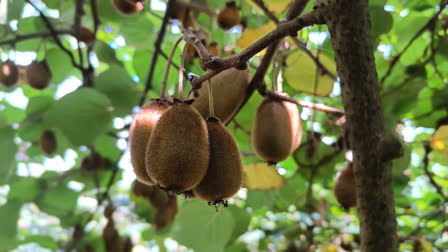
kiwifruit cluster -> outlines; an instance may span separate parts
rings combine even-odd
[[[51,155],[55,153],[57,149],[57,142],[56,137],[53,131],[51,130],[44,130],[41,135],[38,143],[40,148],[42,152],[48,155]]]
[[[252,144],[257,155],[265,161],[271,164],[275,164],[284,160],[300,145],[301,137],[302,133],[300,115],[299,111],[296,105],[287,101],[283,101],[270,97],[266,97],[261,103],[257,110],[252,133]],[[287,94],[281,94],[285,96]]]
[[[51,79],[51,72],[49,67],[46,61],[44,60],[42,61],[34,61],[29,65],[26,68],[26,77],[28,84],[32,87],[36,89],[43,89],[47,87],[50,83]]]
[[[130,142],[130,149],[131,159],[135,174],[140,181],[149,185],[154,184],[154,183],[151,179],[147,173],[146,169],[145,160],[146,147],[148,144],[149,138],[163,112],[168,108],[170,104],[168,100],[164,100],[158,99],[142,107],[136,115],[132,124],[131,124],[129,140]]]
[[[353,164],[349,163],[340,173],[337,179],[333,189],[334,190],[334,194],[338,202],[346,209],[357,207],[356,188],[355,179],[353,169]]]
[[[123,15],[132,15],[136,14],[142,10],[144,4],[144,0],[111,0],[113,6],[117,12]]]
[[[249,67],[244,70],[239,70],[234,68],[230,68],[219,73],[210,79],[213,86],[213,96],[215,117],[219,118],[223,123],[227,123],[236,112],[243,101],[246,93],[247,86],[249,85],[251,77]],[[202,83],[201,88],[197,89],[196,92],[198,96],[196,98],[193,92],[190,95],[190,99],[195,99],[192,104],[201,114],[206,119],[209,115],[209,98],[208,91],[209,81]]]
[[[124,239],[121,237],[116,229],[114,221],[112,215],[116,208],[110,204],[104,209],[104,215],[108,220],[108,221],[102,232],[102,237],[106,247],[106,251],[121,252],[131,252],[133,245],[129,238]]]
[[[169,195],[165,192],[155,185],[147,185],[135,180],[132,189],[133,193],[137,196],[142,197],[148,200],[152,206],[156,209],[156,213],[153,217],[152,223],[154,224],[157,230],[163,229],[169,226],[173,222],[178,211],[178,207],[177,200],[176,196]]]
[[[234,26],[240,23],[240,15],[239,10],[236,5],[235,1],[230,1],[226,3],[226,7],[220,10],[217,16],[217,22],[220,28],[224,30],[228,30]]]
[[[7,61],[1,63],[0,66],[0,83],[8,87],[10,87],[16,84],[18,80],[19,76],[19,73],[17,65],[12,61],[11,60],[7,60]]]

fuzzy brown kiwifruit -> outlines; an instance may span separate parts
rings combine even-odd
[[[220,52],[217,42],[212,42],[208,44],[207,49],[209,54],[213,56],[219,57],[221,53]]]
[[[230,1],[226,3],[226,7],[225,7],[221,10],[219,12],[217,16],[217,22],[220,28],[224,30],[228,30],[239,23],[240,21],[240,14],[235,2],[234,1]]]
[[[267,96],[261,103],[257,110],[252,133],[252,144],[257,155],[270,164],[274,164],[284,160],[299,146],[301,139],[301,125],[299,112],[295,104],[291,104],[285,101],[281,101]]]
[[[136,196],[148,198],[151,197],[155,187],[150,185],[145,184],[141,182],[137,179],[138,180],[134,180],[132,187],[132,191]]]
[[[192,14],[191,13],[189,9],[187,9],[185,13],[185,14],[182,19],[180,19],[181,22],[184,29],[186,29],[190,27],[194,29],[196,29],[196,21]]]
[[[97,152],[94,151],[88,156],[83,159],[81,163],[81,170],[89,172],[90,171],[101,170],[101,169],[106,167],[108,163],[108,160],[103,157]]]
[[[157,209],[157,211],[152,220],[152,224],[155,226],[156,230],[160,230],[165,228],[169,226],[174,220],[178,212],[178,205],[176,196],[170,196],[165,204],[161,207]]]
[[[168,199],[168,197],[167,193],[162,190],[156,185],[149,185],[139,182],[139,180],[135,180],[132,187],[132,192],[137,196],[146,198],[154,208],[158,208],[164,205]]]
[[[170,105],[167,100],[155,100],[142,107],[135,117],[130,128],[130,133],[129,137],[131,161],[135,173],[138,179],[142,182],[149,185],[154,184],[154,183],[148,175],[145,163],[145,155],[150,136],[156,125],[161,115],[167,110]]]
[[[131,252],[133,247],[134,246],[130,237],[127,237],[123,242],[123,247],[122,252]]]
[[[174,7],[169,14],[168,14],[170,18],[175,19],[176,19],[182,22],[189,11],[189,9],[186,4],[182,1],[180,1],[176,0],[175,3]]]
[[[106,249],[106,251],[111,252],[122,252],[123,242],[123,241],[119,235],[119,234],[115,227],[114,220],[110,218],[107,223],[103,230],[102,235],[102,237],[104,241]]]
[[[207,120],[207,126],[210,144],[210,157],[209,166],[206,175],[203,179],[200,184],[193,189],[194,194],[201,199],[213,203],[213,204],[222,203],[228,198],[234,195],[242,187],[243,172],[242,164],[239,150],[233,136],[221,122],[216,117],[209,117]]]
[[[111,219],[113,215],[114,211],[115,213],[116,207],[112,204],[108,204],[104,209],[103,213],[104,215],[107,219]]]
[[[211,78],[211,82],[213,87],[214,115],[221,120],[225,124],[234,115],[244,99],[247,87],[250,82],[250,71],[248,68],[244,70],[238,70],[234,68],[230,68],[219,73]],[[194,98],[195,100],[192,104],[201,114],[205,119],[210,115],[209,108],[209,99],[208,88],[209,82],[205,81],[197,91],[198,95],[196,98],[192,92],[189,98]]]
[[[182,102],[178,102],[169,108],[162,114],[156,127],[151,134],[146,151],[146,166],[148,174],[153,181],[165,189],[177,192],[183,192],[194,188],[202,179],[205,175],[208,167],[209,155],[209,144],[206,124],[199,112],[191,106]]]
[[[142,10],[143,8],[144,1],[134,0],[111,0],[113,6],[115,10],[119,13],[123,15],[132,15],[136,14]]]
[[[353,164],[349,163],[340,173],[333,188],[334,194],[338,202],[346,209],[352,208],[353,207],[357,207],[356,188],[355,179],[353,169]]]
[[[95,38],[95,36],[93,32],[89,29],[83,26],[81,26],[79,35],[79,37],[77,33],[76,35],[77,39],[82,42],[84,42],[87,46],[91,46]]]
[[[19,76],[19,71],[17,66],[13,61],[9,60],[6,61],[0,64],[0,82],[4,85],[9,87],[14,85],[17,83]]]
[[[55,153],[57,149],[57,142],[55,134],[50,130],[44,130],[41,135],[38,143],[41,150],[43,152],[48,155],[51,155]]]
[[[29,65],[27,66],[26,71],[26,77],[29,85],[32,87],[36,89],[43,89],[47,87],[50,83],[51,79],[51,72],[49,67],[46,61],[44,60],[42,61],[34,61]]]

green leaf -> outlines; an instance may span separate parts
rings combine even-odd
[[[188,201],[183,204],[172,228],[172,232],[173,238],[182,244],[193,249],[198,252],[219,251],[224,251],[225,246],[232,236],[232,233],[235,226],[234,220],[231,211],[225,208],[221,208],[217,213],[213,206],[209,206],[205,203],[197,200],[191,200],[193,201]],[[192,232],[192,230],[200,230],[200,236],[198,232]]]
[[[37,235],[29,235],[31,236],[27,236],[23,243],[23,244],[30,243],[36,243],[40,245],[40,247],[49,249],[53,250],[53,251],[58,249],[59,247],[57,243],[51,236]]]
[[[251,216],[245,209],[241,208],[238,207],[234,205],[230,205],[227,209],[231,211],[234,220],[235,226],[234,226],[232,235],[230,239],[227,243],[227,245],[229,245],[233,243],[236,239],[246,232],[247,232],[250,223],[251,217]]]
[[[13,129],[8,126],[0,128],[0,158],[1,162],[0,169],[0,185],[7,183],[10,177],[13,173],[15,169],[15,156],[18,149],[14,141],[15,133]]]
[[[7,7],[8,9],[7,14],[7,18],[8,22],[12,20],[19,19],[21,18],[22,11],[25,4],[25,1],[7,0]]]
[[[58,84],[62,82],[73,73],[75,69],[72,64],[69,56],[61,50],[57,48],[55,48],[47,51],[46,56],[46,60],[49,66],[52,75],[51,82],[52,83]]]
[[[53,98],[49,96],[36,96],[31,98],[30,98],[29,102],[25,111],[28,116],[38,113],[46,111],[51,105],[55,102]]]
[[[76,206],[78,197],[78,193],[70,189],[64,184],[56,187],[44,193],[42,197],[36,200],[35,204],[36,203],[40,210],[49,214],[60,218],[65,217],[76,209]]]
[[[123,64],[115,57],[115,52],[109,45],[104,42],[100,40],[95,43],[94,47],[94,51],[99,61],[109,64],[116,64],[121,66]]]
[[[123,116],[132,113],[132,108],[137,105],[140,97],[141,93],[137,86],[124,68],[115,65],[111,65],[109,69],[98,76],[95,82],[95,88],[103,93],[108,96],[112,103],[115,108],[115,112],[118,113],[118,116]]]
[[[43,185],[37,179],[29,177],[25,178],[18,177],[18,181],[14,182],[10,186],[9,198],[18,200],[22,202],[28,202],[33,200],[33,198],[41,192],[43,188]]]
[[[81,88],[63,97],[52,105],[45,116],[44,121],[50,127],[59,128],[70,141],[75,145],[92,144],[96,139],[96,138],[105,132],[111,122],[112,116],[111,111],[113,110],[110,100],[103,94],[93,89],[87,88]]]
[[[316,65],[313,60],[302,51],[295,51],[288,56],[287,61],[287,67],[284,72],[284,76],[291,87],[298,91],[304,92],[308,94],[320,96],[328,96],[332,92],[334,81],[327,75],[320,75],[316,70]],[[319,54],[319,60],[331,73],[336,74],[336,66],[333,60],[322,54]],[[317,83],[315,80],[317,76]]]
[[[8,200],[6,204],[1,206],[0,209],[0,223],[2,223],[2,227],[0,230],[0,237],[4,237],[15,238],[17,234],[17,223],[19,218],[20,212],[21,206],[22,208],[22,203],[17,200]]]
[[[387,33],[392,29],[393,24],[393,20],[392,15],[388,12],[384,10],[383,6],[372,6],[370,7],[369,8],[369,12],[371,23],[371,27],[370,31],[373,37],[377,37],[382,34]]]

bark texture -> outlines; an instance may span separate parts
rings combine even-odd
[[[350,141],[354,158],[354,171],[357,189],[358,211],[360,223],[361,247],[362,252],[393,252],[398,250],[391,169],[391,160],[395,155],[387,156],[387,150],[391,142],[385,130],[378,85],[378,81],[369,31],[368,0],[317,0],[315,8],[326,21],[331,37],[335,54],[338,74],[340,78],[342,97],[345,113],[347,126],[350,132]]]

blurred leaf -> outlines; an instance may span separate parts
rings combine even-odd
[[[382,34],[387,33],[390,31],[393,25],[393,20],[392,15],[388,12],[384,10],[383,6],[370,6],[369,9],[370,20],[371,22],[370,31],[373,36],[373,37],[377,37]]]
[[[33,200],[33,198],[41,192],[43,188],[42,184],[37,179],[29,177],[25,177],[25,178],[18,177],[18,181],[16,181],[10,185],[10,189],[9,198],[11,199],[15,199],[21,202],[28,202]]]
[[[213,206],[209,206],[205,203],[197,200],[192,200],[184,203],[180,209],[172,228],[172,235],[178,242],[199,252],[217,251],[224,251],[224,247],[231,238],[235,225],[235,221],[230,210],[222,207],[217,213]],[[201,230],[201,236],[196,232],[192,232],[191,230]]]
[[[234,205],[230,205],[227,209],[229,209],[232,214],[234,220],[235,226],[234,226],[232,235],[227,244],[228,245],[232,244],[235,240],[243,234],[248,231],[248,227],[250,223],[251,217],[251,216],[245,209],[241,208],[238,207]]]
[[[287,66],[284,72],[284,76],[291,87],[298,91],[304,92],[308,94],[320,96],[328,96],[333,90],[333,80],[327,75],[319,75],[316,70],[316,63],[302,51],[295,51],[289,55],[286,62]],[[319,54],[319,60],[328,70],[334,74],[336,74],[336,66],[333,60],[322,54]],[[317,75],[317,84],[315,80]]]
[[[31,236],[27,236],[23,243],[23,244],[30,243],[35,243],[39,244],[40,247],[49,249],[53,250],[57,250],[59,247],[58,243],[50,236],[40,235],[29,235]]]
[[[249,189],[262,189],[267,190],[272,189],[279,188],[283,186],[285,182],[283,177],[278,173],[274,165],[269,165],[264,162],[262,163],[254,163],[246,165],[243,168],[244,173],[243,186]]]
[[[432,138],[432,144],[433,148],[443,153],[446,153],[448,156],[448,125],[441,125],[435,133]]]
[[[242,35],[236,42],[238,46],[242,49],[245,49],[264,36],[270,32],[275,29],[276,25],[272,22],[270,22],[258,28],[254,29],[248,29],[244,31]],[[254,56],[261,56],[265,54],[266,49],[264,49]]]
[[[17,226],[21,208],[22,207],[22,203],[16,200],[8,200],[6,204],[1,206],[0,207],[0,223],[2,223],[2,227],[0,230],[0,237],[9,237],[9,238],[14,240],[17,234]]]
[[[78,193],[68,188],[64,183],[58,186],[53,188],[47,191],[39,198],[35,202],[39,209],[39,210],[49,214],[49,215],[53,215],[60,218],[66,218],[72,212],[76,209],[77,201],[78,197]]]
[[[46,111],[51,105],[55,102],[53,98],[49,96],[37,96],[30,98],[26,110],[25,110],[27,115],[29,116],[34,114]]]
[[[115,57],[115,52],[109,45],[104,42],[100,40],[95,43],[93,52],[94,51],[99,61],[109,64],[115,64],[120,66],[123,64]]]
[[[51,78],[51,83],[58,84],[59,84],[64,81],[67,77],[71,75],[75,69],[74,68],[72,64],[69,56],[61,50],[59,49],[53,48],[55,49],[50,49],[46,52],[46,56],[45,58],[49,66],[51,73],[52,77]]]
[[[81,88],[63,97],[52,105],[45,116],[44,122],[51,127],[59,128],[74,145],[90,144],[94,142],[98,136],[105,132],[111,122],[112,117],[111,113],[112,109],[110,100],[103,94],[93,89],[87,88]]]
[[[12,128],[8,126],[0,127],[0,159],[2,163],[0,166],[0,185],[7,183],[10,177],[13,173],[15,169],[15,158],[18,148],[14,142],[15,132]]]
[[[293,0],[265,0],[263,1],[270,11],[277,13],[280,13],[284,11],[292,1]],[[254,7],[258,9],[258,6],[251,0],[247,0],[245,1],[253,7]]]

